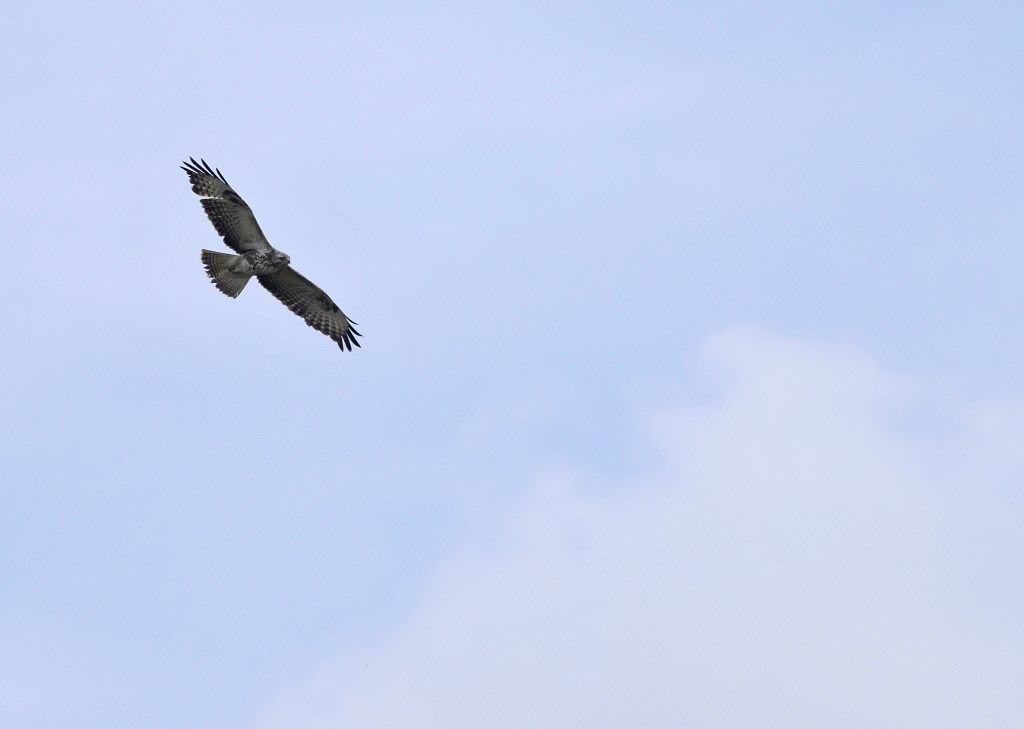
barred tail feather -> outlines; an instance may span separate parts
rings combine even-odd
[[[242,257],[235,255],[222,253],[203,249],[201,255],[201,259],[208,275],[216,287],[223,293],[233,298],[237,297],[242,291],[250,279],[251,275],[237,273],[231,270],[232,266]]]

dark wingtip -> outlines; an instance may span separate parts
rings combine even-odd
[[[181,167],[188,175],[200,175],[213,177],[220,180],[230,187],[230,184],[218,168],[214,168],[202,158],[197,162],[194,157],[190,157],[188,162],[183,162]]]
[[[181,167],[186,173],[190,175],[203,174],[202,170],[196,162],[194,158],[190,157],[188,162],[183,162]]]
[[[352,351],[353,346],[361,349],[361,345],[356,338],[349,333],[344,333],[340,338],[335,340],[339,347],[343,351]]]
[[[189,161],[182,163],[182,169],[187,172],[215,177],[218,177],[223,180],[223,176],[220,172],[219,169],[215,171],[213,167],[202,158],[198,161],[193,157],[189,157]]]

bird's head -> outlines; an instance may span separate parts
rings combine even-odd
[[[284,253],[279,251],[275,251],[272,257],[272,261],[273,265],[282,267],[290,265],[290,256]]]

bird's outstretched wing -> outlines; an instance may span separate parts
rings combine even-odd
[[[356,336],[361,336],[348,318],[324,291],[289,266],[274,274],[258,276],[259,283],[293,312],[304,319],[307,325],[323,333],[335,341],[342,350],[352,350],[352,346],[361,347]]]
[[[181,168],[186,172],[194,192],[203,197],[201,203],[208,217],[228,247],[238,253],[254,250],[267,253],[272,249],[255,218],[251,209],[231,187],[219,170],[213,168],[203,160],[197,162],[191,157],[189,162],[184,162]]]

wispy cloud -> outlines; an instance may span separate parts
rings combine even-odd
[[[998,522],[1019,521],[1024,505],[1001,484],[1021,478],[1020,463],[1007,456],[1020,413],[978,418],[979,408],[947,398],[937,386],[892,375],[856,353],[736,330],[714,338],[703,347],[702,366],[721,389],[707,404],[663,408],[645,417],[654,446],[648,467],[615,488],[595,490],[585,470],[564,469],[540,474],[529,497],[499,531],[446,561],[406,623],[387,642],[361,655],[345,656],[267,711],[257,727],[602,727],[689,726],[714,727],[1013,726],[1024,716],[1024,702],[1012,679],[1023,672],[1022,594],[1011,586],[1022,539]],[[943,409],[944,431],[917,427],[911,414],[922,407]],[[946,450],[948,468],[934,468],[937,447]]]

